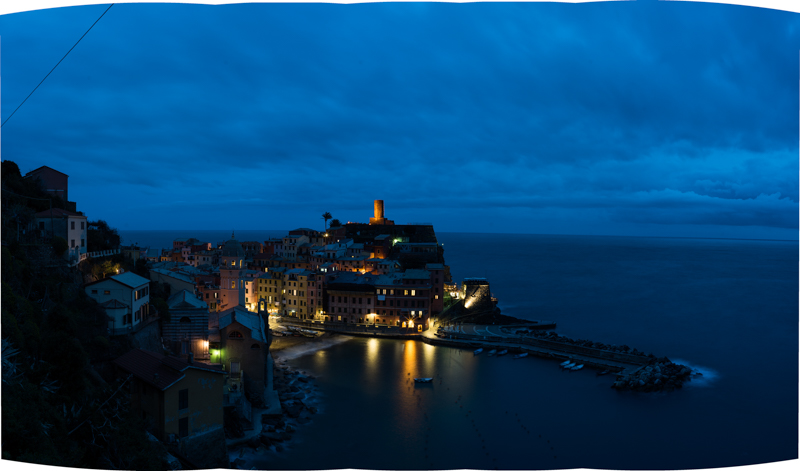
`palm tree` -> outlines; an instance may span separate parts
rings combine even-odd
[[[330,212],[326,212],[324,213],[323,213],[322,217],[325,221],[325,231],[327,231],[327,221],[333,218]]]

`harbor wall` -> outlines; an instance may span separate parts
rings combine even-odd
[[[376,326],[371,325],[345,324],[336,324],[316,322],[307,322],[291,319],[282,319],[278,322],[283,325],[289,325],[314,330],[339,333],[343,334],[356,336],[377,337],[394,338],[417,339],[421,338],[422,334],[414,329],[391,326],[380,325]]]
[[[499,342],[505,344],[514,344],[522,346],[527,345],[540,348],[560,354],[575,354],[604,359],[619,362],[634,364],[642,364],[648,362],[648,357],[639,355],[617,352],[572,344],[537,338],[512,338],[490,337],[462,334],[453,334],[450,338],[454,340],[464,340],[470,343],[486,343],[488,346],[492,342]]]

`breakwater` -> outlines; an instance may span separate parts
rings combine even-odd
[[[673,363],[666,357],[659,358],[652,354],[648,354],[626,345],[616,345],[582,339],[574,339],[524,324],[497,326],[495,331],[484,330],[484,335],[450,331],[435,334],[430,330],[420,333],[392,326],[345,325],[302,321],[293,319],[281,319],[281,324],[355,336],[387,338],[398,338],[420,340],[428,344],[475,349],[480,347],[491,348],[504,348],[514,353],[522,353],[558,361],[571,360],[590,368],[609,371],[617,374],[617,380],[612,387],[619,390],[627,389],[646,392],[665,390],[670,391],[682,387],[682,383],[692,378],[692,370],[686,366]]]
[[[530,354],[535,356],[562,361],[571,360],[591,368],[606,370],[617,374],[617,381],[611,386],[619,390],[629,389],[646,392],[666,390],[670,391],[682,387],[683,383],[691,378],[692,370],[686,366],[673,363],[666,357],[659,358],[652,354],[647,354],[626,345],[609,345],[584,339],[573,339],[551,332],[508,326],[496,331],[483,330],[487,335],[466,334],[462,332],[450,331],[431,335],[428,331],[422,338],[424,342],[435,345],[443,345],[467,348],[506,348],[513,352]]]
[[[304,321],[294,318],[279,318],[279,324],[300,327],[306,329],[350,335],[368,337],[395,338],[400,338],[418,340],[423,334],[412,328],[404,328],[396,326],[365,324],[340,324],[328,322],[316,321]]]

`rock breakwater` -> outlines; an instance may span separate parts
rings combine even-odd
[[[649,363],[631,374],[618,376],[617,380],[612,384],[612,388],[620,390],[632,390],[646,392],[663,391],[671,391],[682,387],[684,382],[690,380],[692,375],[692,370],[686,366],[671,362],[666,356],[662,358],[652,358]]]
[[[647,354],[627,345],[618,345],[606,344],[589,340],[578,339],[574,339],[564,336],[559,335],[552,331],[545,331],[527,328],[515,329],[515,333],[522,336],[552,341],[565,344],[595,349],[644,357],[656,358],[653,354]]]

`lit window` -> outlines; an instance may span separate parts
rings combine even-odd
[[[411,290],[411,296],[415,296],[415,290]]]

